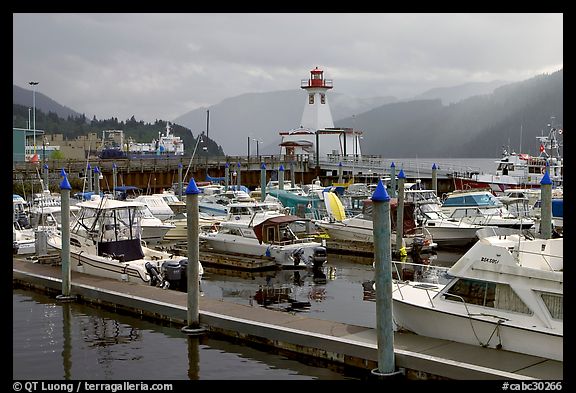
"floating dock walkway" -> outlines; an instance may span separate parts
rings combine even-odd
[[[371,370],[378,367],[376,329],[311,318],[304,315],[276,311],[257,306],[243,305],[200,297],[199,302],[199,321],[210,334],[218,334],[261,345],[265,345],[290,354],[297,359],[314,359],[361,371],[365,370],[368,379]],[[395,332],[394,341],[395,365],[403,370],[406,379],[504,380],[563,380],[563,362],[532,356],[429,338],[402,332]],[[71,294],[80,300],[114,309],[120,309],[151,318],[185,325],[187,316],[187,293],[120,281],[75,272],[71,273]],[[33,288],[55,294],[61,294],[61,267],[51,261],[35,262],[14,256],[13,261],[13,285]]]

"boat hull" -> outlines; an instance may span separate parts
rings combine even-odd
[[[218,252],[233,254],[243,254],[258,257],[270,256],[274,258],[277,264],[286,267],[304,267],[308,264],[321,265],[326,261],[325,255],[322,257],[315,253],[315,250],[323,247],[320,243],[312,242],[307,242],[278,245],[274,244],[259,243],[257,239],[218,233],[204,233],[200,235],[200,239],[206,243],[208,247]],[[293,253],[301,248],[303,253],[300,259],[301,264],[293,258]]]
[[[419,335],[492,348],[522,353],[554,360],[563,361],[563,333],[542,328],[532,330],[522,326],[514,325],[512,321],[486,316],[488,310],[468,304],[470,315],[464,313],[460,314],[443,308],[436,300],[432,308],[424,290],[408,286],[403,286],[400,292],[393,286],[393,318],[397,327],[411,331]],[[419,299],[410,302],[404,299]]]

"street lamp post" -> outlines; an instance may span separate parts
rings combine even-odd
[[[259,153],[259,145],[260,141],[259,140],[254,138],[253,140],[256,142],[256,150],[257,158],[258,162],[260,160]]]
[[[30,81],[29,84],[34,87],[33,88],[33,130],[34,130],[33,134],[34,154],[35,156],[36,152],[36,133],[35,114],[35,98],[36,86],[39,82],[34,81]]]

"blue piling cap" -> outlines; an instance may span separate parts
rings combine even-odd
[[[403,169],[401,169],[398,175],[398,178],[401,179],[405,179],[406,177],[403,171]]]
[[[44,169],[48,169],[48,164],[44,164],[43,167]]]
[[[342,162],[339,162],[339,166],[342,166],[343,165]]]
[[[242,167],[241,166],[240,162],[238,162],[237,165],[238,168]]]
[[[179,163],[178,164],[178,168],[182,168],[183,167],[181,162]]]
[[[376,188],[371,198],[373,200],[371,201],[384,202],[390,201],[390,197],[387,192],[381,179],[380,179]]]
[[[87,169],[90,170],[91,168],[91,166],[89,162],[87,165]]]
[[[285,170],[283,165],[281,164],[279,168],[280,171],[284,171]]]
[[[433,170],[436,170],[437,168],[435,162],[432,167]]]
[[[63,166],[61,169],[60,176],[67,176],[66,172]]]
[[[229,164],[227,161],[225,164],[225,168],[229,168]]]
[[[266,169],[266,167],[265,163],[262,163],[261,165],[261,169]]]
[[[551,185],[552,183],[551,178],[550,180],[549,172],[548,168],[547,168],[544,175],[541,180],[540,183],[542,185]]]
[[[199,194],[200,192],[200,191],[197,186],[195,181],[193,177],[188,184],[187,188],[186,189],[186,195],[190,195]]]
[[[117,166],[114,162],[112,165],[113,170],[114,169],[118,168],[117,167]]]
[[[395,168],[395,165],[393,161],[390,166],[391,168]]]
[[[68,180],[66,175],[64,175],[63,178],[62,182],[60,184],[60,189],[63,190],[71,190],[71,186]]]
[[[100,171],[97,165],[95,168],[94,166],[94,173],[100,173]]]

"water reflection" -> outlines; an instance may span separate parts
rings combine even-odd
[[[304,364],[281,356],[251,348],[245,344],[237,344],[211,338],[207,335],[199,337],[188,337],[181,332],[179,326],[155,323],[130,316],[76,303],[58,303],[43,294],[15,288],[13,294],[13,379],[53,380],[58,379],[71,380],[75,379],[128,380],[157,379],[169,380],[232,379],[349,379],[343,372]]]
[[[63,343],[62,358],[64,374],[64,380],[71,380],[71,372],[72,364],[71,355],[72,351],[71,336],[71,325],[72,321],[71,312],[71,307],[69,303],[64,303],[62,307],[62,316],[63,324],[62,322],[63,334]]]

